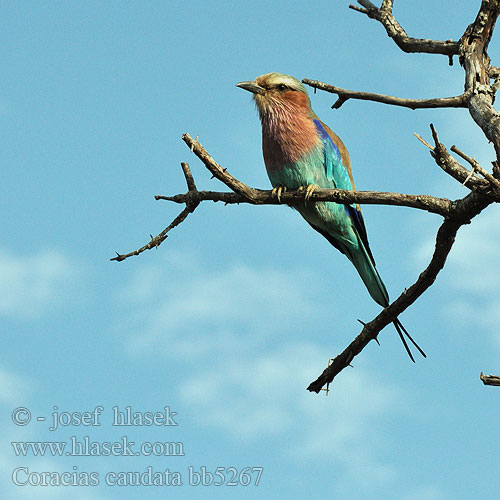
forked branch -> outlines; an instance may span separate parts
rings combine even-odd
[[[153,248],[157,248],[168,236],[169,231],[183,222],[187,218],[190,213],[194,212],[199,203],[199,201],[195,199],[186,199],[185,203],[186,207],[182,211],[161,233],[154,237],[151,234],[151,238],[149,242],[140,248],[127,254],[119,254],[117,251],[117,256],[111,259],[113,261],[122,261],[132,256],[136,256],[145,251]],[[181,165],[186,181],[188,189],[188,194],[197,192],[196,185],[188,164],[183,162]]]
[[[188,163],[181,163],[188,189],[186,193],[171,196],[159,195],[154,196],[156,200],[164,200],[186,205],[184,210],[160,233],[140,248],[131,252],[123,254],[118,253],[111,261],[122,261],[150,249],[157,248],[168,237],[168,233],[175,227],[182,223],[198,206],[202,201],[220,201],[226,204],[234,204],[247,203],[258,205],[268,205],[285,204],[293,206],[304,202],[305,190],[284,191],[278,198],[272,190],[263,190],[252,188],[233,176],[224,168],[213,159],[200,142],[186,133],[181,137],[191,151],[201,160],[209,171],[219,180],[233,191],[229,192],[198,191]],[[416,195],[387,192],[365,191],[355,191],[317,188],[310,197],[310,202],[329,201],[346,204],[354,203],[401,206],[424,210],[445,217],[451,215],[452,203],[449,199],[435,197],[428,195]]]

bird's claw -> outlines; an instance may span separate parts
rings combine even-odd
[[[306,206],[307,204],[315,190],[319,187],[318,186],[314,184],[310,184],[306,186],[301,186],[298,191],[305,191],[304,200]]]
[[[286,187],[284,186],[277,186],[272,189],[272,195],[277,198],[279,204],[280,202],[281,204],[281,197],[282,193],[286,191]]]

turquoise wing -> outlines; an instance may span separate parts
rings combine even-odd
[[[342,163],[341,155],[337,147],[332,140],[330,136],[319,120],[315,119],[314,121],[318,134],[320,137],[323,144],[324,162],[326,176],[328,180],[333,182],[334,186],[339,189],[352,190],[353,188],[347,169]]]
[[[332,182],[334,188],[348,190],[352,190],[353,188],[347,169],[342,163],[340,152],[330,136],[319,120],[315,119],[314,122],[318,133],[323,143],[324,163],[326,176],[328,180]],[[356,204],[344,204],[346,213],[351,220],[355,230],[359,238],[362,242],[369,257],[373,265],[375,265],[374,258],[369,245],[366,228],[361,211],[357,208]],[[341,250],[344,254],[346,251]]]

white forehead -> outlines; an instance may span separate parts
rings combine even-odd
[[[304,88],[301,82],[295,78],[289,75],[274,72],[272,73],[268,73],[260,76],[255,80],[261,84],[266,84],[270,86],[278,85],[283,84],[291,88],[299,90],[304,91]]]

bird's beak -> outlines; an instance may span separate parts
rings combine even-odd
[[[266,90],[254,81],[245,81],[243,82],[237,83],[236,86],[246,90],[254,94],[262,95]]]

